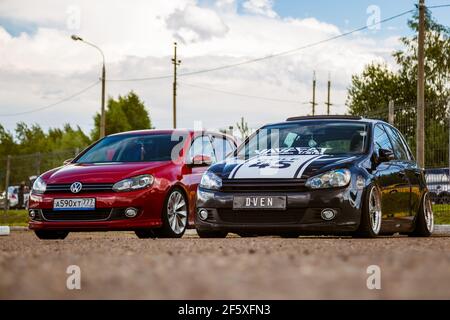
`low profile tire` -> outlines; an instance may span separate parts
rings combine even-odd
[[[154,229],[155,237],[164,238],[181,238],[184,234],[187,226],[188,220],[188,203],[184,194],[180,189],[176,188],[169,192],[164,204],[164,208],[162,214],[162,220],[163,224],[160,229]]]
[[[143,229],[141,230],[135,230],[135,232],[136,236],[140,239],[148,239],[152,238],[152,239],[156,237],[154,231],[149,229]]]
[[[44,230],[36,230],[34,231],[37,237],[42,240],[62,240],[66,238],[68,236],[69,232],[67,231],[62,231]]]
[[[408,234],[408,236],[417,237],[430,237],[434,229],[434,214],[432,209],[432,205],[428,192],[423,197],[415,222],[415,228],[413,232]]]
[[[237,235],[243,238],[257,237],[258,235],[253,233],[249,233],[241,232],[242,233],[237,233]]]
[[[381,203],[381,196],[378,188],[372,184],[368,186],[365,195],[365,197],[362,209],[360,225],[354,236],[358,237],[367,238],[373,238],[377,237],[380,233],[382,220]]]
[[[280,234],[280,237],[283,238],[290,239],[288,238],[294,239],[299,237],[300,235],[299,233],[295,233],[294,231],[293,233],[287,232],[289,233],[284,233]]]
[[[226,238],[227,234],[228,234],[227,232],[215,231],[207,231],[197,230],[197,233],[200,238]]]

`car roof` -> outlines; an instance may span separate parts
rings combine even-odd
[[[234,140],[235,138],[231,136],[224,133],[217,131],[203,130],[185,129],[181,128],[179,129],[154,129],[136,130],[117,133],[109,135],[107,136],[116,136],[120,135],[137,134],[147,135],[166,134],[177,134],[175,133],[181,134],[185,133],[192,134],[198,134],[198,133],[218,135],[227,137]]]
[[[332,121],[355,122],[370,123],[374,124],[379,123],[389,124],[382,120],[366,118],[360,116],[340,115],[318,115],[316,116],[297,116],[291,117],[287,119],[283,122],[273,123],[265,125],[265,126],[270,125],[280,125],[290,123],[299,123],[304,121],[327,120]]]

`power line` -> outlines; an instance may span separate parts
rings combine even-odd
[[[431,9],[437,8],[450,7],[450,4],[442,4],[442,5],[426,6],[426,8]]]
[[[263,100],[279,102],[285,103],[296,104],[308,104],[308,102],[302,102],[294,100],[280,99],[267,97],[251,95],[234,92],[227,91],[219,89],[197,85],[191,84],[189,84],[183,81],[181,84],[187,86],[210,91],[217,92],[223,94],[232,95],[236,96],[249,98]]]
[[[94,83],[83,89],[77,92],[58,101],[48,105],[34,109],[26,111],[16,113],[6,114],[0,114],[0,117],[5,117],[22,115],[29,114],[41,111],[47,109],[51,108],[57,105],[72,99],[84,93],[95,86],[100,83],[100,79]]]
[[[401,13],[381,20],[372,24],[361,27],[329,38],[308,44],[303,46],[273,54],[260,57],[259,58],[251,59],[236,63],[207,69],[182,73],[179,74],[180,77],[194,75],[227,69],[243,65],[261,61],[281,56],[287,55],[306,49],[317,46],[324,43],[336,40],[381,24],[398,18],[413,12],[416,10],[411,8],[411,10],[405,11]],[[142,81],[157,80],[171,78],[173,75],[161,75],[163,76],[144,77],[140,78],[120,79],[107,79],[107,81],[116,82],[125,82]]]

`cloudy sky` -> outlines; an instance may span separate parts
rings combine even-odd
[[[92,117],[100,108],[100,84],[94,85],[100,76],[101,57],[95,49],[70,39],[70,34],[77,34],[102,48],[106,57],[107,77],[107,95],[115,97],[133,90],[142,97],[150,113],[154,126],[164,128],[171,126],[172,95],[171,60],[173,42],[177,41],[181,61],[178,94],[178,122],[180,127],[193,127],[195,121],[201,121],[207,128],[222,128],[235,124],[243,115],[252,127],[284,119],[289,116],[309,114],[311,107],[312,77],[315,70],[318,83],[317,93],[318,113],[325,113],[326,85],[329,74],[332,82],[332,113],[345,113],[346,89],[349,85],[352,74],[360,72],[366,64],[372,61],[384,61],[393,67],[390,53],[398,47],[398,36],[411,35],[406,25],[406,16],[352,35],[282,56],[215,71],[182,76],[187,73],[229,65],[297,48],[338,35],[371,23],[379,17],[383,19],[413,8],[414,0],[380,1],[353,0],[349,1],[318,0],[312,1],[268,0],[96,0],[0,0],[0,124],[11,130],[18,121],[41,124],[44,128],[60,126],[64,123],[77,124],[89,132],[93,125]],[[450,25],[449,8],[435,10],[435,16],[444,24]],[[82,91],[91,86],[86,92],[53,107],[45,107]],[[448,0],[427,0],[427,5],[448,4]],[[144,82],[132,79],[150,78]]]

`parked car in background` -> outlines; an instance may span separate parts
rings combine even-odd
[[[433,213],[423,170],[417,165],[405,140],[397,129],[385,122],[349,116],[319,116],[315,117],[293,117],[284,122],[264,126],[246,140],[235,152],[234,156],[211,166],[203,176],[198,190],[196,224],[197,231],[200,237],[225,237],[229,231],[243,236],[254,235],[279,235],[283,237],[297,237],[303,234],[346,234],[370,238],[382,235],[391,235],[397,232],[414,236],[430,236],[433,231],[434,223]]]
[[[29,191],[26,187],[23,195],[24,197],[22,205],[19,204],[19,186],[9,186],[8,189],[8,208],[13,209],[23,209],[27,207],[29,199]],[[4,191],[1,196],[0,199],[0,206],[4,207],[4,203],[6,196],[6,192]]]
[[[430,197],[433,202],[437,204],[450,204],[450,187],[449,168],[438,168],[436,169],[425,169],[425,175],[427,186],[429,190]]]
[[[72,160],[65,161],[65,165],[42,174],[34,183],[29,205],[30,227],[40,239],[64,239],[69,232],[82,231],[133,230],[139,238],[160,237],[178,238],[182,236],[188,226],[194,224],[195,203],[197,187],[203,173],[210,164],[221,161],[237,147],[234,138],[218,132],[183,130],[143,130],[110,135],[93,144]]]

